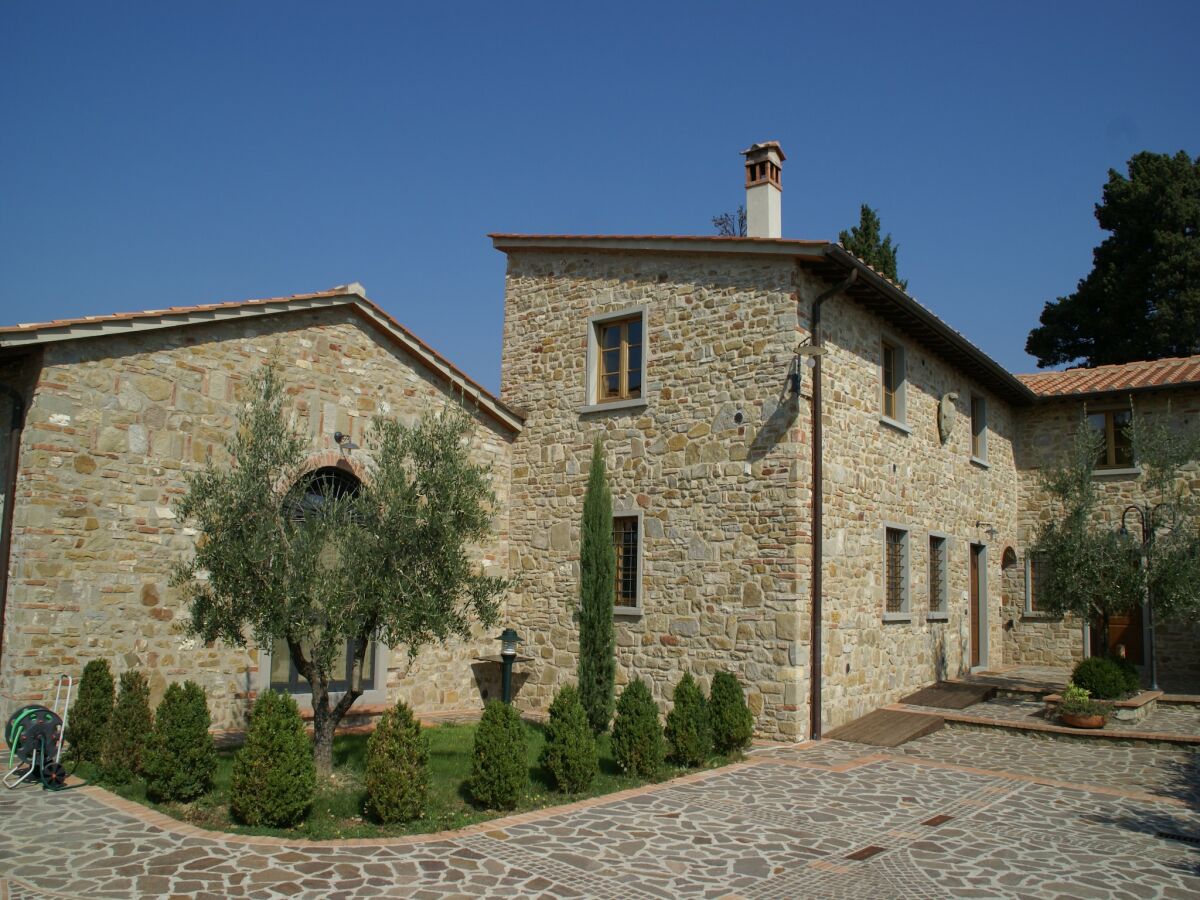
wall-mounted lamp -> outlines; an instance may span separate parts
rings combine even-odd
[[[343,453],[347,453],[355,449],[358,449],[358,445],[352,442],[350,436],[339,431],[335,431],[333,437],[335,442]]]
[[[983,529],[990,539],[995,540],[999,532],[992,523],[991,523],[980,520],[975,523],[976,529]]]

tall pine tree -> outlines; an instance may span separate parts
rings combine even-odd
[[[580,561],[580,650],[578,672],[579,694],[593,732],[598,734],[607,730],[614,706],[616,661],[613,622],[616,558],[612,535],[612,503],[601,444],[598,437],[594,444],[582,519]]]
[[[1200,353],[1200,161],[1181,151],[1175,155],[1147,152],[1136,153],[1128,162],[1128,177],[1112,169],[1094,214],[1102,230],[1110,233],[1093,251],[1093,270],[1079,282],[1074,293],[1046,303],[1038,326],[1029,333],[1025,350],[1037,358],[1039,367],[1071,363],[1095,366]]]
[[[864,262],[896,284],[903,290],[907,290],[907,281],[899,278],[897,267],[898,244],[893,244],[891,234],[881,238],[881,224],[877,211],[866,204],[862,204],[860,212],[860,223],[849,231],[840,232],[839,241],[845,248]]]

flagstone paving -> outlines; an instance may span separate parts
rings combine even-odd
[[[1167,832],[1200,839],[1196,756],[1181,748],[1084,745],[1011,734],[949,729],[892,750],[833,742],[756,750],[746,764],[561,810],[494,821],[467,831],[422,838],[320,844],[216,835],[147,816],[93,788],[50,794],[34,788],[0,794],[0,898],[289,897],[321,898],[412,897],[794,898],[799,897],[1194,897],[1200,895],[1200,847],[1157,835]]]

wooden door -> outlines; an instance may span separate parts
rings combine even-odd
[[[1096,656],[1119,655],[1118,646],[1123,644],[1126,658],[1132,663],[1139,666],[1144,664],[1144,648],[1143,615],[1140,607],[1127,614],[1109,616],[1108,647],[1102,645],[1102,627],[1099,621],[1092,623],[1090,631],[1091,645],[1090,654]]]
[[[981,609],[981,561],[983,546],[972,544],[969,552],[970,566],[969,584],[970,652],[970,666],[975,667],[981,665],[981,635],[980,631]]]

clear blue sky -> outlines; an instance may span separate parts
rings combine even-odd
[[[710,217],[743,200],[740,148],[774,138],[785,147],[783,228],[786,237],[834,239],[868,201],[900,244],[900,271],[916,297],[1012,371],[1034,369],[1022,346],[1045,301],[1073,290],[1101,236],[1092,214],[1108,171],[1139,150],[1200,153],[1200,95],[1195,74],[1200,5],[1190,3],[655,4],[125,3],[9,3],[0,8],[0,319],[3,323],[297,293],[360,280],[372,298],[487,386],[498,386],[504,262],[484,235],[490,231],[711,234]]]

